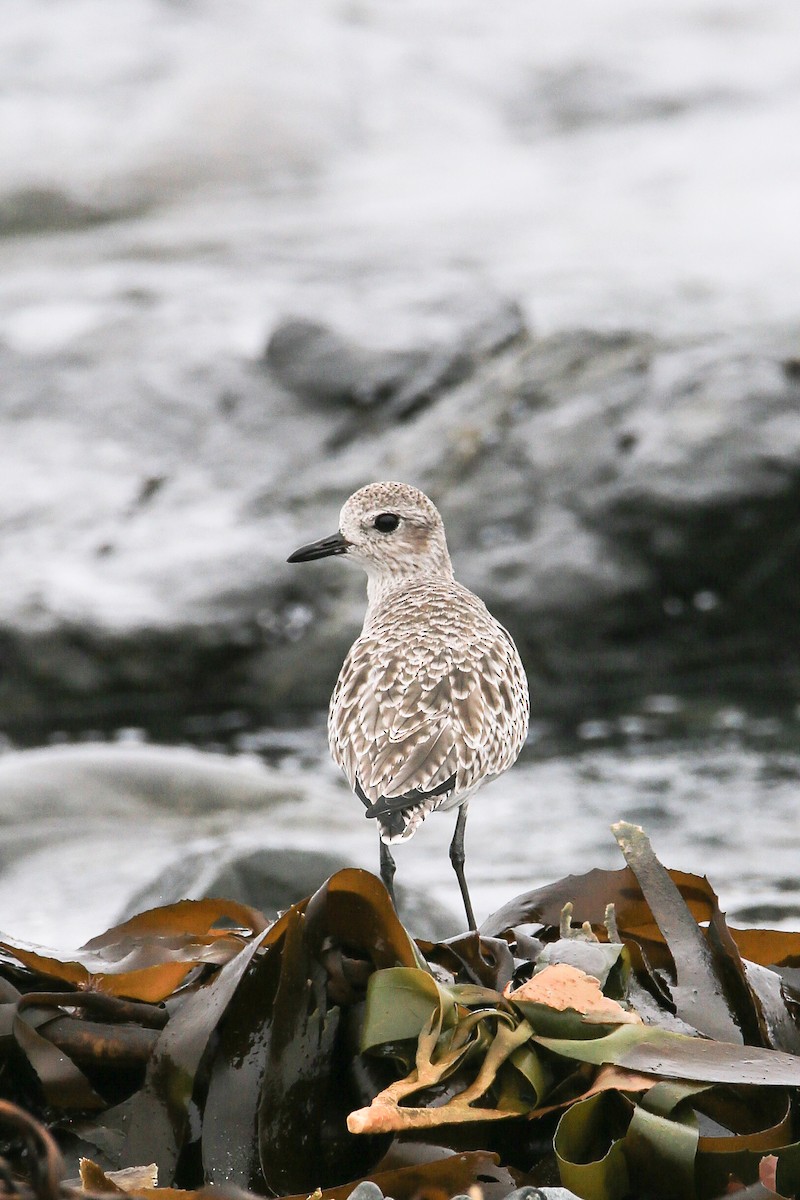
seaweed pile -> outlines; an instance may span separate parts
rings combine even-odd
[[[155,1164],[145,1182],[127,1180],[123,1189],[147,1200],[171,1200],[174,1192],[216,1191],[342,1200],[367,1179],[396,1200],[461,1195],[476,1186],[492,1200],[525,1186],[562,1184],[587,1200],[712,1197],[735,1194],[792,1196],[800,1190],[800,933],[729,928],[708,880],[661,866],[641,829],[620,822],[613,830],[628,865],[617,871],[594,870],[521,895],[490,916],[480,929],[442,942],[415,941],[402,926],[380,881],[365,871],[344,869],[272,923],[252,908],[222,900],[184,901],[142,913],[70,953],[53,953],[0,934],[0,1192],[29,1200],[59,1200],[81,1185],[92,1195],[122,1190],[113,1172]]]

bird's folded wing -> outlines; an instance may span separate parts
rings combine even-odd
[[[406,655],[381,655],[372,638],[356,641],[345,663],[332,699],[329,731],[333,755],[355,788],[357,781],[370,802],[415,791],[428,792],[455,774],[457,791],[467,788],[485,771],[487,756],[494,758],[511,728],[513,698],[507,683],[507,643],[503,640],[471,656],[441,653],[416,666]]]
[[[405,795],[411,792],[428,792],[447,779],[457,775],[459,767],[458,750],[451,722],[445,721],[440,724],[417,730],[401,740],[383,739],[380,748],[376,745],[372,754],[367,755],[359,770],[359,779],[367,794],[374,798]]]

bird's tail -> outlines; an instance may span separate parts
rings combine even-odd
[[[412,837],[418,827],[430,812],[434,811],[438,804],[436,800],[432,798],[409,808],[393,812],[379,818],[380,836],[384,843],[391,844],[407,840]]]
[[[370,804],[359,785],[356,790],[366,807],[365,817],[379,820],[381,839],[388,844],[409,839],[429,812],[433,811],[442,804],[455,785],[456,774],[429,790],[415,789],[397,796],[382,796]]]

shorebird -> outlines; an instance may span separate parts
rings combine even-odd
[[[341,509],[338,532],[297,549],[287,560],[293,564],[341,554],[367,572],[368,607],[362,631],[347,654],[330,700],[328,731],[331,755],[380,831],[380,875],[393,901],[395,864],[388,845],[409,839],[431,811],[459,809],[450,854],[471,930],[477,928],[464,871],[464,837],[469,801],[478,788],[496,778],[516,761],[526,737],[529,717],[529,693],[524,669],[512,638],[476,595],[455,581],[442,519],[433,502],[417,488],[398,482],[378,482],[359,489]]]

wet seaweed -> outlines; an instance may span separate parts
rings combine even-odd
[[[366,871],[342,870],[271,924],[257,911],[223,900],[186,901],[145,912],[66,955],[0,937],[0,1191],[27,1200],[124,1191],[152,1200],[170,1200],[172,1192],[326,1197],[342,1200],[366,1180],[397,1200],[428,1194],[446,1199],[478,1185],[490,1198],[559,1181],[587,1200],[621,1200],[628,1195],[709,1199],[759,1185],[763,1194],[793,1195],[800,1191],[800,986],[800,933],[729,928],[708,880],[661,866],[641,829],[621,823],[613,828],[627,865],[619,871],[591,871],[518,896],[486,920],[480,930],[440,942],[416,941],[402,926],[381,883]],[[151,1175],[125,1173],[147,1165]]]

